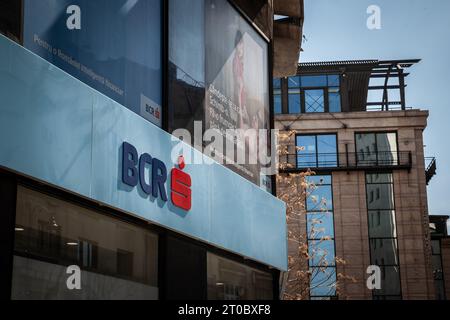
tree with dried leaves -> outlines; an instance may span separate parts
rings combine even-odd
[[[294,165],[289,163],[280,161],[279,166],[280,172],[277,176],[277,196],[286,203],[287,209],[286,215],[288,230],[288,272],[281,273],[280,290],[280,299],[287,300],[303,300],[310,299],[310,293],[314,291],[326,292],[325,296],[337,296],[344,298],[340,289],[340,283],[345,280],[356,282],[354,278],[340,273],[336,274],[335,267],[346,264],[344,260],[333,256],[333,261],[328,261],[329,253],[320,248],[323,243],[332,240],[329,236],[322,236],[326,233],[322,225],[326,214],[330,214],[327,210],[327,199],[319,199],[314,192],[320,187],[323,181],[319,179],[313,179],[315,173],[310,170],[299,172],[294,171],[290,172],[286,169],[295,169]],[[289,147],[296,146],[291,140],[296,136],[296,131],[284,131],[278,133],[278,154],[281,160],[288,157]],[[309,218],[307,227],[306,206],[307,201],[315,206],[313,209],[314,215]],[[310,268],[310,263],[314,262],[314,268]],[[295,153],[302,151],[295,147]]]

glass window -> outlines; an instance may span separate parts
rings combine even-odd
[[[288,80],[288,87],[291,88],[300,88],[301,86],[300,78],[299,76],[295,76],[293,77],[289,77]]]
[[[400,287],[399,264],[398,247],[396,223],[393,183],[393,175],[389,173],[377,173],[373,174],[366,174],[368,211],[369,236],[369,243],[371,259],[371,263],[381,267],[382,271],[382,290],[376,290],[374,293],[374,299],[397,299],[401,293]]]
[[[264,272],[230,260],[208,253],[207,256],[207,266],[208,300],[273,300],[273,277],[270,273]]]
[[[289,104],[289,113],[292,114],[300,114],[301,112],[301,97],[300,90],[296,89],[290,89],[289,92],[288,96]]]
[[[374,296],[400,296],[401,292],[400,281],[400,271],[399,267],[395,266],[386,266],[381,268],[382,277],[381,286],[381,290],[374,290]]]
[[[303,88],[322,87],[327,87],[328,83],[327,82],[327,76],[323,75],[319,75],[317,76],[302,76],[301,79],[301,83]]]
[[[435,280],[443,280],[443,274],[442,259],[441,255],[432,255],[432,262],[434,277]]]
[[[443,280],[435,280],[436,298],[438,300],[446,300],[446,298],[445,285]]]
[[[190,1],[180,0],[169,1],[169,87],[170,120],[172,128],[187,128],[193,135],[193,121],[203,119],[206,90],[205,87],[205,61],[206,57],[205,50],[205,0],[194,0]]]
[[[398,254],[398,247],[396,238],[385,239],[375,238],[370,239],[371,254],[371,258],[373,263],[380,266],[385,265],[399,265],[398,257],[397,252]]]
[[[121,221],[31,190],[23,187],[18,187],[16,222],[20,228],[16,228],[12,294],[12,300],[72,300],[76,299],[91,300],[115,300],[119,299],[146,300],[158,299],[158,236],[146,230]],[[69,265],[77,265],[81,270],[81,291],[69,290],[66,284],[68,277],[66,270]]]
[[[282,101],[281,90],[275,90],[274,93],[274,110],[275,114],[282,114]]]
[[[389,173],[376,173],[372,174],[367,174],[367,183],[372,184],[385,184],[385,183],[389,184],[393,184],[393,175]]]
[[[335,266],[335,245],[334,240],[310,240],[308,243],[308,249],[310,258],[309,263],[310,267],[324,267]]]
[[[334,223],[332,197],[332,179],[331,175],[313,176],[306,177],[306,182],[309,187],[306,201],[307,219],[308,252],[310,257],[309,262],[311,275],[310,282],[310,293],[311,299],[328,299],[336,295],[336,281],[334,227]]]
[[[310,294],[312,298],[317,297],[327,298],[336,296],[337,291],[336,290],[337,277],[336,270],[333,266],[329,268],[311,268]]]
[[[297,139],[298,166],[300,168],[311,168],[317,166],[317,155],[316,136],[298,136]]]
[[[305,98],[297,101],[292,101],[293,105],[291,113],[300,113],[299,109],[304,112],[309,113],[337,112],[341,112],[340,75],[306,75],[298,77],[299,76],[288,78],[288,85],[291,93],[296,92],[291,89],[298,89]],[[301,104],[301,106],[297,108],[297,103]]]
[[[307,214],[307,225],[308,239],[319,240],[326,238],[334,238],[334,229],[333,212],[311,212]]]
[[[306,90],[304,91],[305,99],[305,107],[306,113],[321,113],[325,112],[325,106],[324,91],[325,90],[322,89],[318,90]]]
[[[318,161],[318,167],[326,167],[328,168],[337,166],[337,139],[335,134],[330,135],[317,135]]]
[[[337,167],[338,163],[337,162],[337,138],[335,134],[328,135],[326,134],[322,135],[298,136],[297,137],[298,168],[330,168]]]
[[[370,166],[376,165],[383,166],[387,166],[398,165],[397,133],[365,133],[356,135],[356,144],[358,163],[359,165]]]
[[[28,0],[14,2],[23,3],[23,43],[25,47],[86,84],[158,126],[162,127],[163,106],[163,57],[162,53],[163,33],[163,17],[162,13],[163,1],[159,0],[136,1],[114,0],[81,1]],[[72,30],[65,25],[73,16],[65,14],[70,4],[78,5],[81,13],[81,25],[79,30]],[[1,1],[0,11],[6,10],[2,4],[8,1]],[[183,14],[193,20],[191,12]],[[186,48],[183,54],[189,52]]]
[[[281,79],[277,78],[274,78],[273,83],[273,88],[276,89],[281,89]]]
[[[328,96],[329,94],[329,112],[332,113],[338,113],[342,111],[341,108],[341,96],[339,90],[339,88],[330,88],[329,91]]]
[[[395,211],[376,210],[374,211],[369,211],[369,236],[372,238],[393,238],[397,237],[396,223],[395,218]]]
[[[436,255],[440,255],[441,253],[441,245],[439,240],[432,240],[431,242],[432,250],[432,254]]]
[[[356,134],[356,144],[358,164],[364,166],[375,165],[377,160],[376,139],[375,134]]]
[[[308,184],[317,185],[315,186],[322,185],[331,185],[332,183],[332,179],[331,175],[313,175],[305,178]]]
[[[378,209],[383,210],[387,210],[394,209],[394,201],[393,184],[367,184],[368,204],[368,210],[376,210]],[[380,194],[378,198],[373,195]]]
[[[307,211],[332,211],[333,209],[332,194],[332,190],[331,186],[324,185],[326,186],[316,186],[312,189],[309,190],[307,200]]]
[[[328,75],[328,87],[340,87],[340,76],[338,75]]]

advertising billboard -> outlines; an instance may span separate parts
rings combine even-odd
[[[207,0],[205,25],[206,63],[206,82],[205,125],[206,129],[218,129],[227,140],[234,139],[235,153],[230,156],[227,151],[224,156],[225,161],[232,170],[259,185],[263,185],[264,178],[261,174],[261,165],[259,157],[259,151],[268,156],[268,132],[270,128],[268,72],[268,44],[242,16],[225,0]],[[251,142],[247,133],[250,128],[258,135]],[[237,155],[240,151],[245,153],[245,162],[238,162]],[[260,130],[264,130],[267,140],[261,143]],[[230,137],[226,130],[236,130],[240,132]]]
[[[162,0],[38,0],[24,0],[24,46],[63,70],[158,126],[162,125]]]

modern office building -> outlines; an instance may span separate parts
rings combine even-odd
[[[263,129],[273,128],[271,101],[272,74],[286,76],[295,73],[299,55],[304,1],[268,0],[255,1],[199,0],[77,0],[65,1],[3,0],[0,4],[0,197],[1,208],[0,239],[0,290],[2,299],[272,299],[278,297],[278,274],[287,269],[285,205],[270,193],[270,185],[257,166],[243,169],[219,164],[203,155],[203,144],[190,146],[170,134],[177,129],[195,130],[194,121],[202,121],[202,130],[228,125],[238,128],[247,125],[250,117]],[[205,160],[193,164],[191,158]],[[283,17],[274,21],[274,15]]]
[[[427,185],[436,171],[436,162],[431,158],[429,167],[425,165],[423,133],[427,125],[428,111],[408,107],[405,97],[405,80],[410,70],[420,60],[407,60],[387,61],[366,60],[305,63],[299,64],[297,76],[275,79],[274,84],[274,106],[276,114],[276,128],[290,137],[282,144],[280,159],[282,183],[277,186],[278,196],[284,196],[296,174],[312,169],[315,175],[306,178],[306,205],[298,209],[300,218],[289,223],[289,230],[298,228],[303,232],[310,258],[300,269],[311,272],[309,297],[315,299],[435,299],[436,295],[433,275],[427,200]],[[376,266],[381,272],[381,287],[370,290],[367,285],[369,266]],[[298,245],[290,240],[289,256],[298,255]],[[290,279],[295,279],[295,274],[289,274]]]

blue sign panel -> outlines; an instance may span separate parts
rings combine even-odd
[[[20,46],[0,35],[0,166],[76,194],[166,228],[218,247],[283,270],[287,268],[286,208],[284,203],[229,169],[205,157],[197,150],[186,145],[116,102],[101,94]],[[204,164],[191,164],[175,161],[172,153],[196,159],[204,157]],[[181,144],[182,154],[173,151]]]
[[[161,127],[162,109],[162,0],[81,0],[24,0],[24,46],[58,67],[155,124]]]

